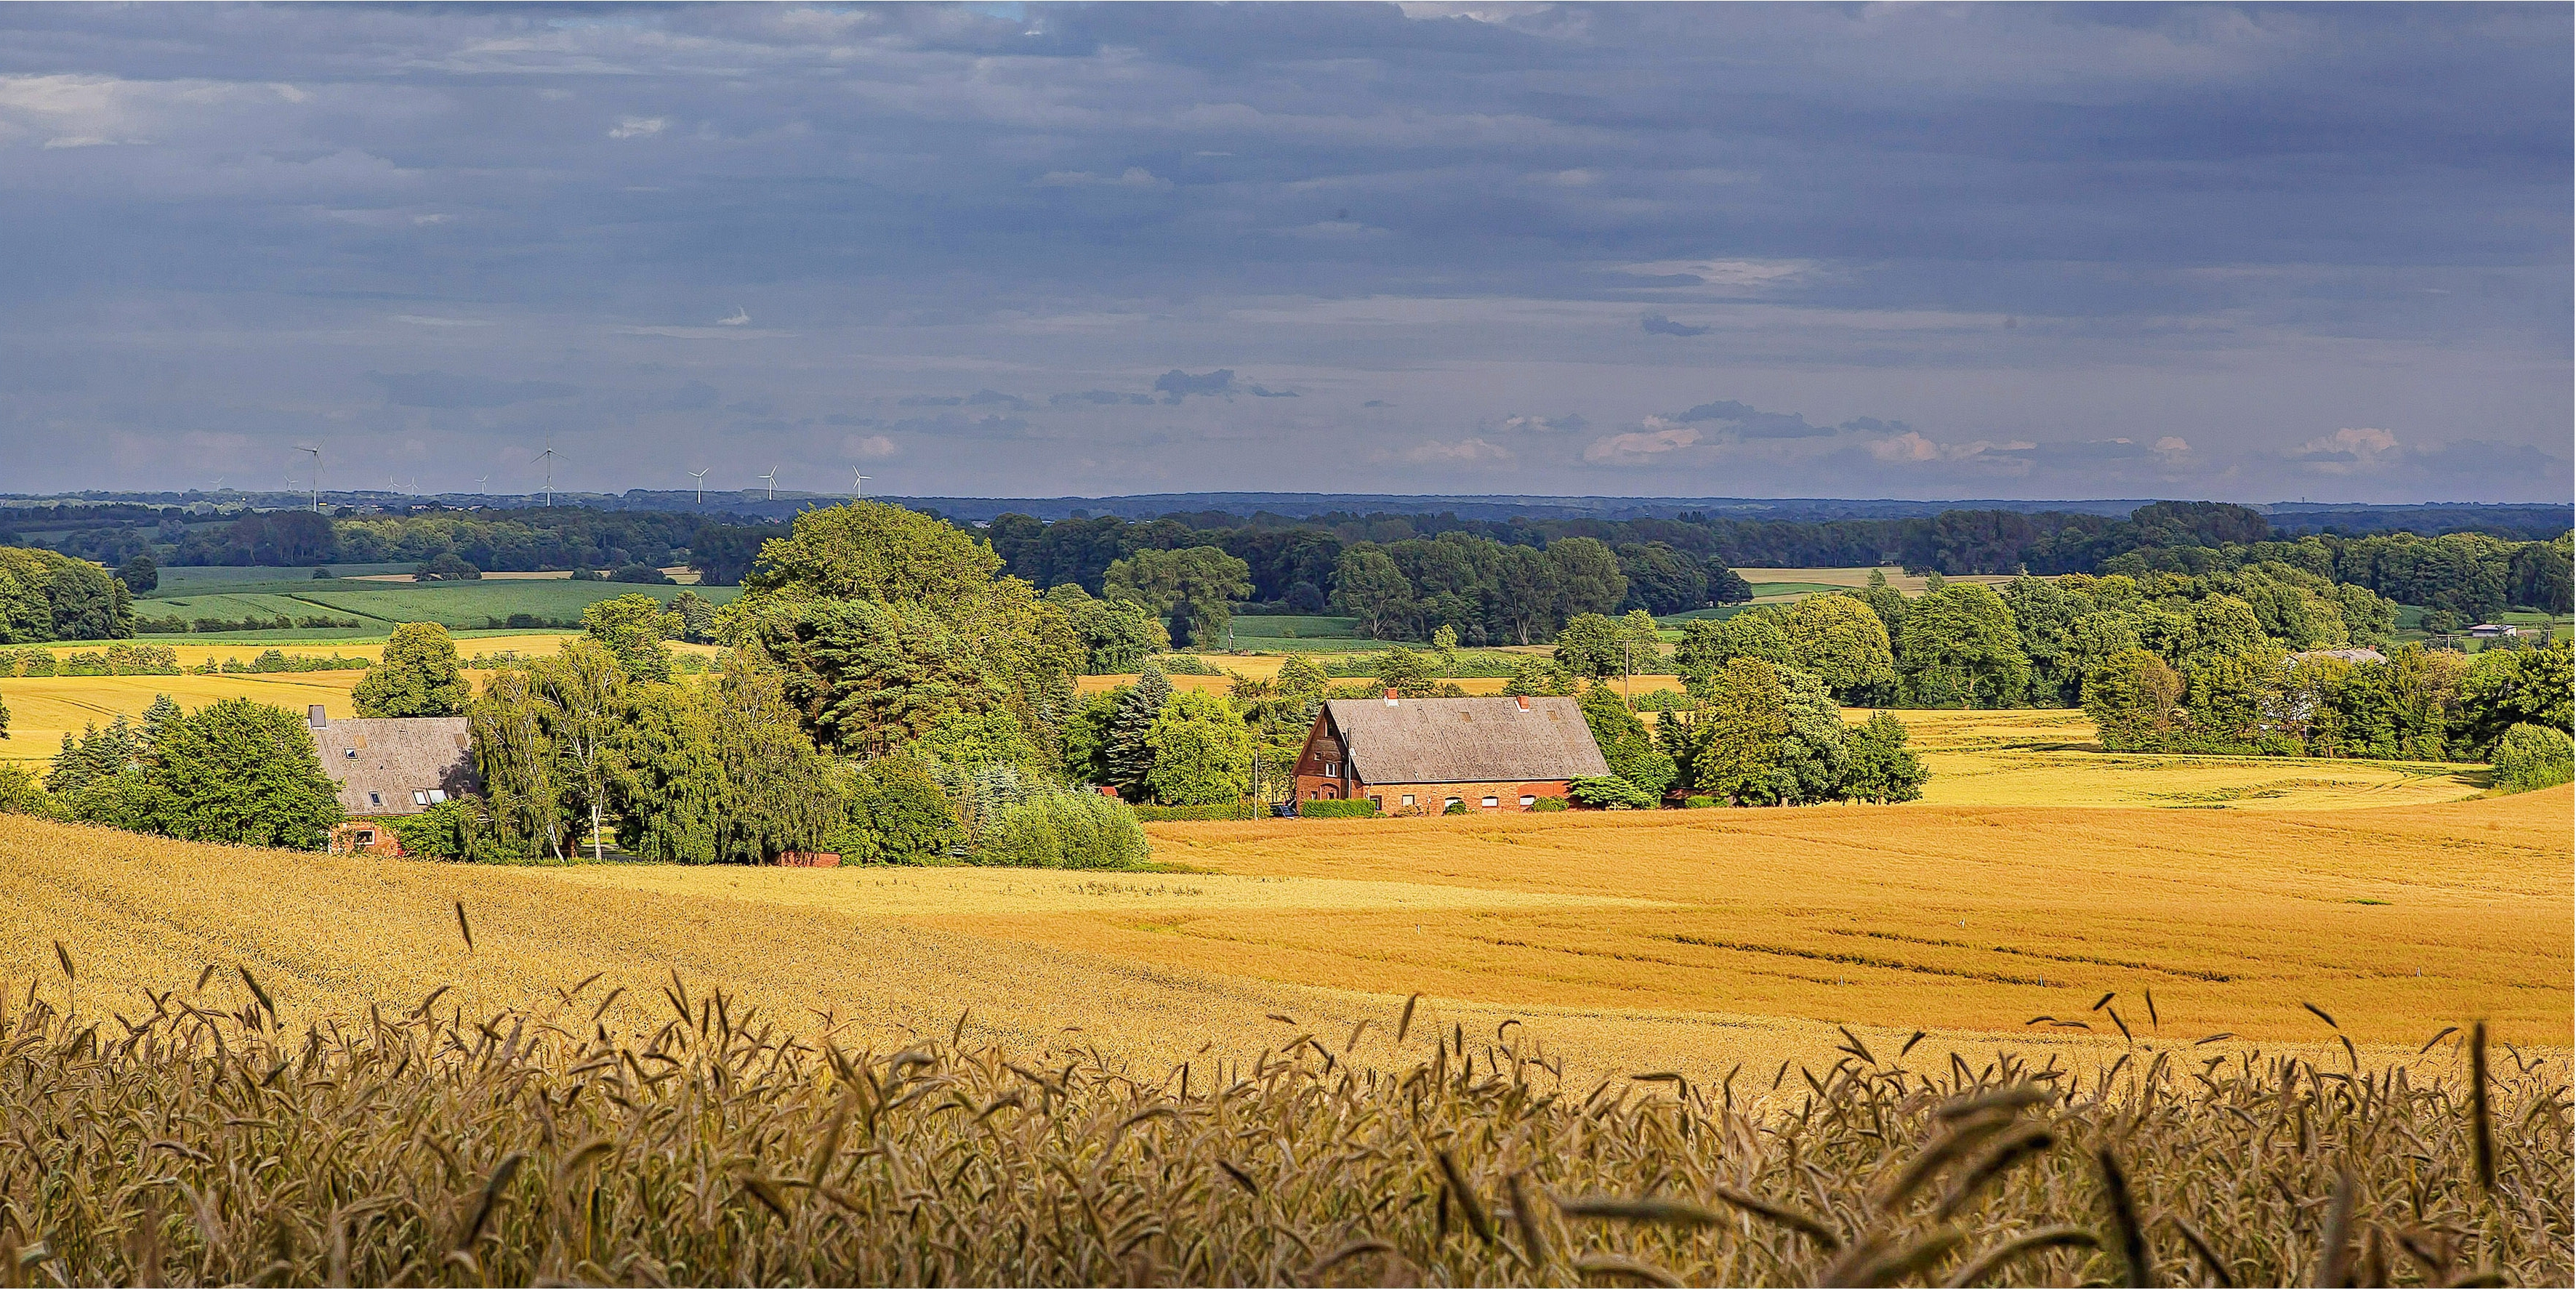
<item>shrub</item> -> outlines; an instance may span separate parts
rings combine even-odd
[[[1463,801],[1452,801],[1447,804],[1441,813],[1444,816],[1460,816],[1472,813]]]
[[[2576,774],[2576,744],[2567,732],[2551,727],[2527,724],[2512,725],[2498,742],[2492,758],[2495,786],[2509,793],[2525,792],[2569,782]]]
[[[1629,782],[1616,776],[1589,776],[1575,778],[1569,782],[1568,796],[1576,804],[1596,809],[1651,809],[1657,805],[1656,799]]]
[[[1258,803],[1237,803],[1233,804],[1179,806],[1141,806],[1133,808],[1136,818],[1144,822],[1175,821],[1246,820],[1261,818],[1262,809]]]
[[[1718,804],[1715,798],[1707,795],[1692,795],[1685,798],[1683,805],[1687,809],[1708,809],[1716,807]]]
[[[1536,799],[1529,809],[1533,812],[1544,813],[1563,812],[1569,808],[1566,798],[1554,796],[1541,796]]]
[[[631,563],[616,567],[609,575],[609,582],[650,585],[674,585],[673,580],[656,567],[640,563]]]
[[[418,566],[414,575],[415,581],[454,581],[479,580],[482,576],[479,568],[452,552],[445,552]],[[316,569],[317,577],[325,571]]]
[[[1346,800],[1322,800],[1297,803],[1298,815],[1305,818],[1368,818],[1377,816],[1379,812],[1377,804],[1367,799],[1350,799]]]
[[[1121,868],[1142,864],[1149,856],[1149,846],[1131,807],[1101,794],[1059,791],[1042,793],[999,811],[986,831],[983,847],[973,859],[980,864],[1051,868]]]
[[[433,805],[417,814],[384,820],[407,856],[428,859],[492,863],[509,863],[529,859],[523,847],[494,821],[482,800],[472,798],[456,798]]]
[[[1222,674],[1220,670],[1197,655],[1184,653],[1161,656],[1157,661],[1166,675],[1192,675],[1213,676]]]
[[[39,778],[27,766],[12,763],[0,765],[0,814],[29,814],[40,815],[48,813],[47,795]]]

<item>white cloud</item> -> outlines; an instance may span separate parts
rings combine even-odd
[[[46,140],[42,147],[47,150],[108,146],[115,146],[123,141],[95,136],[61,136]]]
[[[453,222],[454,216],[448,213],[431,213],[414,216],[411,221],[417,226],[432,226]]]
[[[1582,455],[1586,462],[1605,465],[1640,465],[1654,463],[1669,454],[1699,444],[1701,435],[1697,429],[1650,415],[1643,422],[1643,430],[1603,438],[1587,446]]]
[[[2395,435],[2385,428],[2341,428],[2331,434],[2306,441],[2291,452],[2292,459],[2309,469],[2326,474],[2341,475],[2370,472],[2380,467],[2385,460],[2401,454],[2402,449]]]
[[[2157,454],[2176,455],[2187,453],[2191,450],[2190,444],[2184,439],[2174,436],[2164,436],[2156,440],[2152,447]]]
[[[607,132],[609,138],[620,139],[655,136],[666,130],[670,123],[667,118],[657,117],[646,118],[629,116],[621,119],[620,124]]]
[[[1468,464],[1484,462],[1502,462],[1512,460],[1515,455],[1510,450],[1479,437],[1468,437],[1455,442],[1425,442],[1403,453],[1403,459],[1409,462],[1429,464],[1436,463]]]
[[[1895,463],[1962,462],[1998,454],[2018,453],[2032,451],[2038,445],[2029,441],[1994,441],[1980,440],[1961,443],[1938,443],[1910,430],[1905,433],[1871,443],[1869,447],[1871,454],[1880,461]],[[2027,468],[2028,461],[2016,459],[2014,464]]]
[[[490,320],[399,314],[391,316],[394,321],[420,326],[448,328],[481,327],[494,325]]]
[[[1590,424],[1578,414],[1569,414],[1552,417],[1529,415],[1510,416],[1498,423],[1497,429],[1509,432],[1555,433],[1580,431]]]
[[[900,455],[902,447],[889,437],[883,435],[848,436],[842,442],[842,452],[845,457],[867,460],[882,460]]]
[[[1157,177],[1143,167],[1130,166],[1116,176],[1104,176],[1085,171],[1050,171],[1033,181],[1035,186],[1058,187],[1116,187],[1136,189],[1169,189],[1172,185],[1169,180]]]
[[[1619,265],[1619,271],[1639,276],[1660,277],[1689,276],[1698,278],[1705,285],[1739,289],[1749,289],[1788,284],[1812,273],[1815,267],[1811,262],[1800,260],[1767,260],[1726,259],[1722,260],[1672,260]]]

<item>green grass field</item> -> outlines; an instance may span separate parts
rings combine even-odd
[[[397,583],[310,579],[296,583],[236,581],[229,587],[213,579],[173,596],[165,589],[137,602],[137,614],[148,617],[210,618],[236,621],[248,617],[329,615],[360,620],[358,628],[320,629],[300,628],[287,632],[221,633],[156,636],[156,640],[293,638],[322,640],[379,637],[401,622],[434,621],[454,629],[482,629],[516,614],[529,614],[548,622],[575,622],[589,604],[629,594],[650,594],[667,604],[682,587],[564,580],[490,580],[471,582]],[[695,588],[703,598],[721,605],[739,594],[739,588]]]

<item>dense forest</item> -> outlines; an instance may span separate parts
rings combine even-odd
[[[1241,563],[1244,588],[1222,598],[1258,611],[1348,613],[1384,639],[1425,640],[1445,626],[1470,645],[1546,641],[1573,614],[1640,611],[1661,616],[1750,598],[1735,568],[1898,566],[1919,574],[2212,574],[2264,565],[2288,566],[2426,610],[2425,627],[2446,632],[2521,607],[2565,614],[2572,608],[2569,535],[2533,541],[2497,533],[2317,532],[2279,526],[2252,508],[2220,503],[2156,501],[2120,518],[2075,511],[1955,510],[1907,518],[1752,520],[1686,510],[1670,518],[1462,518],[1453,514],[1326,513],[1297,519],[1271,513],[1183,512],[1137,522],[1110,515],[1052,521],[1006,513],[977,528],[1010,573],[1042,590],[1069,585],[1104,596],[1112,567],[1146,552],[1216,552]],[[498,571],[695,567],[708,585],[733,585],[754,574],[762,544],[786,532],[784,525],[680,512],[569,507],[326,515],[289,509],[209,517],[172,508],[124,505],[21,508],[9,518],[59,553],[105,564],[300,566],[387,562]],[[1189,641],[1189,627],[1175,621],[1174,639]]]

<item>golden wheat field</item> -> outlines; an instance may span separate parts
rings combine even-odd
[[[1577,1073],[1673,1067],[1707,1079],[1738,1063],[1830,1060],[1842,1025],[1878,1044],[1927,1029],[1935,1046],[2109,1059],[2137,1044],[2232,1050],[2407,1056],[2445,1025],[2487,1016],[2500,1040],[2565,1053],[2571,1009],[2569,793],[2563,790],[2444,806],[2292,813],[1916,806],[1377,821],[1154,824],[1164,873],[926,869],[763,870],[616,865],[510,870],[182,844],[14,817],[0,822],[0,982],[15,988],[54,969],[52,941],[63,941],[97,1007],[124,1008],[212,967],[248,967],[290,1017],[338,1016],[415,1000],[444,985],[468,1013],[534,1005],[594,972],[628,993],[609,1018],[649,1027],[656,984],[676,972],[797,1023],[836,1020],[887,1044],[956,1025],[984,1041],[1046,1044],[1070,1035],[1128,1061],[1182,1061],[1210,1044],[1284,1046],[1304,1032],[1339,1036],[1420,991],[1427,1023],[1490,1035],[1513,1028]],[[468,951],[454,905],[462,901],[476,941]]]

